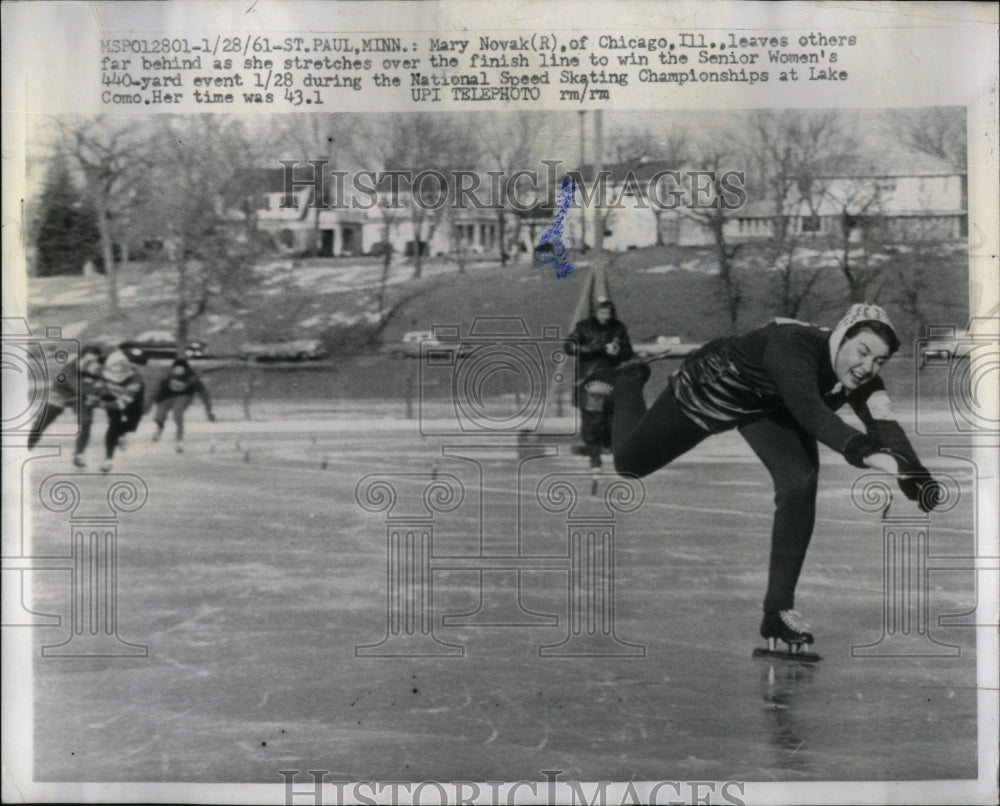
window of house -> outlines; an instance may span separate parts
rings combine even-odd
[[[814,215],[800,217],[800,231],[804,233],[815,233],[821,231],[821,221],[819,216]]]

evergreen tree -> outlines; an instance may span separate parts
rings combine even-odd
[[[48,276],[68,274],[81,274],[86,260],[97,260],[98,253],[99,234],[94,213],[76,187],[66,161],[57,157],[49,170],[39,203],[39,220],[35,234],[37,250],[37,276]]]

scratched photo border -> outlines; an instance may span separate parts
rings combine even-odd
[[[5,629],[3,717],[4,749],[4,798],[16,802],[18,789],[26,795],[26,802],[43,799],[55,802],[72,802],[80,799],[118,801],[145,799],[159,801],[181,800],[210,802],[285,803],[288,791],[285,784],[138,784],[101,784],[98,791],[85,782],[42,783],[31,781],[24,787],[13,772],[32,768],[30,761],[24,766],[24,747],[13,747],[26,726],[32,726],[31,706],[34,683],[30,675],[37,647],[23,631]],[[947,98],[947,102],[968,107],[970,179],[968,205],[970,252],[970,283],[979,287],[984,295],[970,303],[982,317],[997,318],[996,282],[988,279],[997,266],[987,249],[994,234],[998,206],[996,185],[972,180],[972,166],[995,166],[996,157],[985,152],[982,139],[973,135],[985,125],[992,131],[990,139],[996,141],[996,121],[987,107],[988,98]],[[886,782],[854,782],[850,784],[796,783],[767,785],[753,784],[744,797],[747,803],[794,802],[897,803],[897,795],[883,792]],[[27,314],[27,282],[23,275],[23,252],[6,242],[4,248],[4,317]],[[990,771],[983,764],[992,764],[995,779],[996,694],[982,693],[979,700],[980,781],[990,781]],[[995,627],[981,625],[977,633],[978,680],[981,687],[996,679],[997,655]],[[961,785],[970,782],[936,782],[917,793],[922,797],[958,796],[962,802],[980,803],[981,794]],[[7,500],[22,501],[26,491],[19,489],[21,469],[4,462],[5,525],[13,515]],[[981,507],[976,517],[980,532],[975,536],[985,544],[995,533],[994,525],[996,501]],[[559,802],[568,802],[573,793],[564,788],[549,789],[539,786],[537,796],[512,793],[513,802],[550,802],[554,791]],[[5,152],[11,142],[15,159],[32,154],[30,143],[25,149],[9,119],[4,124]],[[990,568],[977,573],[980,599],[996,591],[996,572]],[[8,180],[4,192],[4,221],[18,209]],[[4,80],[4,111],[22,108],[8,95],[10,69]],[[620,783],[609,794],[607,803],[620,803],[628,782]],[[916,791],[915,782],[908,781],[897,784],[911,799]],[[995,467],[996,460],[990,444],[986,448],[985,464]],[[791,3],[796,13],[809,13],[802,4]],[[124,533],[129,527],[128,515],[122,515],[121,528]],[[128,635],[122,636],[125,644],[137,646]],[[58,117],[59,101],[48,114]],[[16,490],[16,496],[8,500],[7,493]],[[298,786],[308,789],[304,778]],[[306,797],[295,802],[312,802]],[[325,802],[332,802],[329,791]],[[837,106],[850,110],[846,103]],[[509,802],[505,794],[501,802]]]

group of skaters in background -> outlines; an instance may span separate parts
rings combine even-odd
[[[602,451],[611,450],[617,473],[641,478],[669,464],[715,433],[737,429],[772,477],[775,497],[768,580],[760,632],[775,654],[780,639],[798,659],[814,640],[809,627],[794,608],[794,593],[815,525],[820,443],[857,468],[872,468],[895,476],[904,495],[928,513],[942,501],[942,490],[921,462],[897,421],[880,372],[901,344],[886,311],[876,305],[854,304],[832,330],[782,318],[745,334],[714,339],[686,357],[647,409],[643,388],[651,373],[647,363],[636,358],[627,330],[609,299],[598,298],[589,317],[576,323],[566,346],[579,363],[576,403],[581,413],[582,452],[595,470],[602,465]],[[97,408],[105,409],[108,423],[101,471],[110,472],[116,449],[121,449],[125,436],[136,430],[143,414],[155,406],[153,442],[161,439],[169,415],[174,419],[176,451],[182,451],[185,411],[197,395],[202,399],[210,422],[215,420],[207,390],[185,358],[176,359],[148,397],[142,373],[117,346],[89,345],[82,350],[76,369],[59,376],[29,437],[29,448],[37,443],[48,426],[68,408],[75,408],[80,422],[72,462],[82,468]],[[854,411],[864,428],[859,430],[835,414],[845,404]]]
[[[143,416],[155,407],[153,418],[157,429],[152,438],[155,443],[162,436],[167,418],[172,415],[176,427],[175,450],[183,451],[184,413],[196,395],[203,401],[209,421],[215,421],[209,394],[198,375],[184,358],[174,359],[165,377],[154,385],[150,395],[142,370],[116,345],[103,342],[83,346],[79,359],[52,382],[44,404],[28,435],[28,448],[35,447],[47,428],[69,408],[78,417],[78,426],[72,462],[77,468],[84,468],[96,412],[103,409],[108,420],[104,440],[104,458],[98,467],[103,472],[111,472],[116,452],[125,449],[127,435],[136,431]]]

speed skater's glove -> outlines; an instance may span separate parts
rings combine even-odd
[[[859,468],[866,468],[865,460],[871,455],[882,450],[882,445],[869,437],[865,434],[858,433],[850,438],[843,449],[843,454],[848,462],[852,465]]]
[[[911,501],[915,501],[923,512],[928,513],[937,507],[945,498],[945,491],[941,484],[933,478],[928,470],[910,457],[892,449],[883,447],[875,451],[891,456],[898,464],[898,483],[903,494]]]

